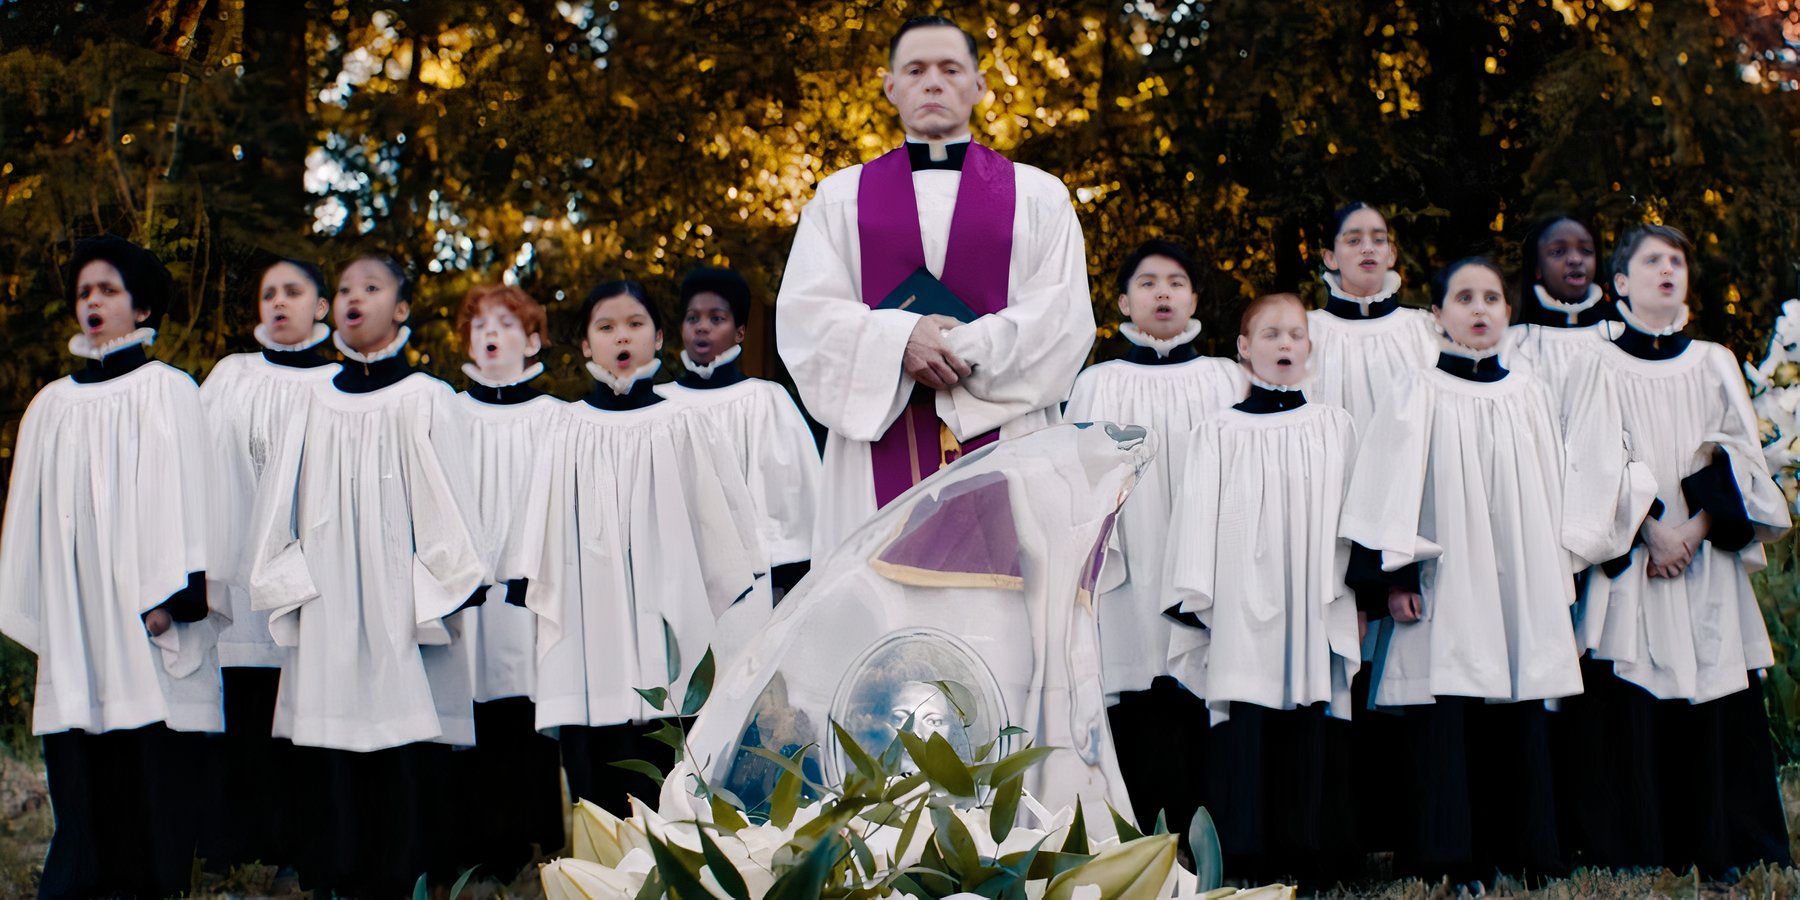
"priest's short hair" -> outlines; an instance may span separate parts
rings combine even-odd
[[[701,293],[715,293],[724,299],[732,314],[735,326],[744,326],[748,320],[750,301],[750,288],[745,278],[735,270],[719,267],[698,267],[687,273],[680,286],[678,312],[685,318],[688,305],[693,297]]]
[[[901,39],[909,32],[920,28],[933,27],[948,27],[954,29],[964,37],[972,64],[979,64],[980,56],[974,36],[951,19],[938,15],[924,15],[910,18],[898,29],[890,40],[888,58],[890,67],[895,64],[895,56]]]

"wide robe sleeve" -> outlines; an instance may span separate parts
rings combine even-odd
[[[165,668],[176,677],[185,677],[204,665],[231,610],[225,593],[205,591],[200,578],[208,569],[209,546],[214,542],[211,495],[213,448],[199,390],[184,373],[171,372],[165,386],[168,415],[161,421],[145,424],[145,437],[139,444],[139,489],[148,493],[140,505],[140,539],[145,541],[141,558],[157,563],[163,578],[175,580],[178,586],[169,592],[154,586],[143,613],[158,606],[185,589],[179,584],[193,585],[205,598],[204,608],[176,614],[177,623],[151,640],[162,652]],[[179,572],[158,557],[180,559]],[[170,510],[179,510],[179,521],[169,522]]]
[[[1758,421],[1733,354],[1722,346],[1709,344],[1707,364],[1715,373],[1712,379],[1720,391],[1719,414],[1697,452],[1700,460],[1709,460],[1723,454],[1722,469],[1729,473],[1729,488],[1735,488],[1748,529],[1748,542],[1739,552],[1747,571],[1755,572],[1767,565],[1762,545],[1780,539],[1793,525],[1786,497],[1770,475],[1760,444]]]
[[[771,566],[803,562],[812,558],[811,538],[822,478],[822,463],[813,435],[798,407],[780,386],[770,383],[763,386],[766,396],[762,427],[748,435],[749,447],[748,489],[757,510],[761,512],[761,539]]]
[[[475,510],[470,467],[467,463],[468,432],[456,426],[451,390],[446,385],[427,402],[421,402],[413,412],[423,420],[407,432],[411,440],[404,450],[414,547],[414,624],[429,626],[460,608],[481,583],[493,577],[474,541],[469,524]]]
[[[41,444],[45,440],[44,419],[46,415],[43,392],[26,409],[16,436],[13,463],[3,523],[0,527],[0,631],[35,655],[40,653],[43,598],[46,592],[44,536],[57,533],[63,527],[43,501],[44,492],[51,489],[44,464],[47,455]]]
[[[1168,672],[1195,694],[1204,695],[1207,651],[1210,644],[1213,607],[1217,591],[1218,561],[1216,533],[1220,527],[1223,463],[1220,428],[1216,422],[1207,422],[1193,436],[1186,460],[1171,462],[1184,467],[1181,495],[1177,496],[1167,533],[1182,545],[1180,551],[1167,553],[1165,583],[1180,612],[1193,614],[1205,628],[1179,627],[1171,629],[1167,653]]]
[[[283,439],[259,485],[248,532],[250,544],[249,585],[252,609],[270,612],[269,630],[277,645],[289,648],[298,645],[298,610],[321,595],[309,571],[304,554],[299,519],[306,432],[304,418],[310,414],[310,402],[295,409],[302,421],[283,432]]]
[[[222,597],[228,585],[247,586],[248,578],[246,553],[247,531],[244,526],[251,518],[255,501],[255,475],[248,452],[233,452],[232,442],[235,430],[231,418],[234,413],[228,402],[230,380],[241,376],[235,357],[228,356],[217,364],[200,388],[201,403],[206,422],[207,450],[214,477],[210,479],[208,523],[209,547],[209,592],[218,591]]]
[[[1439,558],[1443,549],[1420,533],[1434,412],[1432,393],[1426,383],[1427,371],[1409,372],[1393,393],[1381,404],[1360,441],[1340,522],[1340,536],[1381,553],[1383,571],[1395,572],[1411,564]]]
[[[803,211],[776,301],[776,332],[779,353],[812,417],[844,439],[871,442],[880,438],[901,413],[916,383],[903,372],[904,351],[919,315],[901,310],[872,310],[861,299],[855,213],[860,167],[829,177]]]
[[[1657,483],[1653,468],[1634,457],[1614,379],[1599,354],[1587,354],[1569,375],[1560,401],[1565,449],[1564,457],[1562,538],[1565,549],[1577,557],[1582,566],[1599,564],[1628,554],[1636,534],[1656,499]]]
[[[1006,309],[948,331],[945,343],[974,371],[951,389],[937,394],[937,414],[959,439],[967,439],[995,429],[1030,412],[1064,401],[1094,341],[1095,324],[1090,300],[1084,238],[1065,186],[1048,174],[1020,168],[1019,191],[1029,190],[1028,180],[1047,179],[1053,187],[1034,186],[1044,197],[1032,196],[1020,212],[1032,216],[1031,243],[1027,278],[1013,290]]]

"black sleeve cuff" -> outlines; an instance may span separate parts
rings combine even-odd
[[[1631,549],[1628,549],[1624,555],[1602,563],[1600,567],[1607,577],[1615,579],[1630,568],[1632,561]],[[1660,499],[1654,499],[1647,518],[1659,520],[1666,508]],[[1631,547],[1633,550],[1643,543],[1642,530],[1641,526],[1634,535]]]
[[[776,590],[784,592],[790,590],[800,582],[810,571],[810,560],[802,560],[797,562],[781,564],[774,566],[770,573],[771,586]]]
[[[162,603],[155,607],[151,611],[162,610],[168,613],[174,622],[183,623],[197,622],[206,618],[209,612],[207,597],[205,572],[189,572],[187,585],[173,594]]]
[[[519,578],[506,581],[506,588],[504,600],[505,604],[521,607],[526,607],[526,597],[529,586],[529,579],[523,578]]]
[[[1196,613],[1181,610],[1179,603],[1163,610],[1162,615],[1179,624],[1191,628],[1202,629],[1206,627]]]
[[[480,584],[469,596],[451,615],[482,605],[487,600],[487,592],[490,585]]]
[[[1725,552],[1737,552],[1752,543],[1754,531],[1745,509],[1740,491],[1732,475],[1728,456],[1724,450],[1715,448],[1712,461],[1705,467],[1682,480],[1683,494],[1691,510],[1703,510],[1709,514],[1710,524],[1706,539]]]
[[[1396,590],[1415,594],[1420,592],[1420,571],[1418,563],[1413,563],[1392,572],[1382,570],[1380,552],[1353,542],[1344,584],[1354,591],[1357,606],[1371,621],[1388,615],[1388,597],[1391,591]]]

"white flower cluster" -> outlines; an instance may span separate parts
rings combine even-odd
[[[1800,298],[1785,301],[1776,321],[1766,357],[1759,366],[1744,365],[1759,426],[1764,455],[1771,472],[1788,499],[1796,515],[1800,515]]]

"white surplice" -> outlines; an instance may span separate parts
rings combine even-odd
[[[154,360],[129,373],[87,385],[62,377],[34,396],[19,426],[0,545],[0,631],[38,657],[32,728],[35,735],[79,729],[95,733],[161,723],[180,731],[219,731],[223,727],[216,636],[224,610],[216,608],[204,621],[175,624],[160,637],[150,638],[141,617],[187,586],[189,573],[207,570],[207,432],[198,389],[188,374]]]
[[[1317,308],[1307,313],[1312,349],[1309,364],[1310,378],[1305,390],[1310,401],[1340,407],[1347,411],[1361,432],[1406,373],[1430,367],[1437,357],[1437,336],[1429,312],[1403,306],[1380,318],[1351,320]],[[1350,298],[1339,291],[1336,277],[1328,272],[1323,278],[1331,294],[1351,302],[1371,304],[1389,299],[1400,289],[1399,274],[1389,271],[1383,291],[1371,298]]]
[[[1644,360],[1608,342],[1573,371],[1568,387],[1570,458],[1592,458],[1600,479],[1618,468],[1597,465],[1615,454],[1621,430],[1634,465],[1647,469],[1664,508],[1661,521],[1674,527],[1692,516],[1680,482],[1712,462],[1715,448],[1724,452],[1755,536],[1741,551],[1727,552],[1704,540],[1681,578],[1650,578],[1648,548],[1632,548],[1630,566],[1614,580],[1597,568],[1591,571],[1580,609],[1579,637],[1597,658],[1612,660],[1616,674],[1662,699],[1713,700],[1749,687],[1748,671],[1772,666],[1774,657],[1765,624],[1747,575],[1766,564],[1762,544],[1779,538],[1792,525],[1785,497],[1771,478],[1760,446],[1758,426],[1735,355],[1719,344],[1694,340],[1682,353],[1669,360]]]
[[[674,709],[682,704],[690,675],[712,641],[716,617],[745,594],[765,567],[749,496],[733,460],[730,440],[709,419],[707,410],[668,402],[627,410],[600,410],[583,401],[565,405],[544,438],[549,448],[534,495],[534,534],[520,558],[531,584],[526,605],[537,617],[537,726],[542,730],[563,725],[604,726],[668,716],[673,710],[652,708],[634,689],[668,689]]]
[[[213,478],[211,525],[215,550],[208,572],[209,590],[227,596],[232,623],[219,634],[220,665],[227,667],[280,667],[285,651],[276,645],[269,631],[267,612],[252,610],[248,586],[251,561],[245,550],[259,484],[282,447],[286,431],[304,426],[307,399],[318,384],[329,380],[339,369],[334,363],[306,368],[279,365],[258,352],[236,354],[220,359],[199,390],[215,447],[216,471]]]
[[[857,199],[862,165],[827,176],[804,208],[776,302],[777,346],[809,414],[830,430],[824,453],[824,479],[813,542],[814,555],[822,557],[876,511],[870,448],[900,416],[916,385],[902,370],[903,352],[919,315],[901,310],[871,310],[862,300]],[[1003,440],[1059,422],[1057,406],[1063,401],[1095,338],[1084,242],[1067,187],[1056,177],[1028,165],[1014,164],[1016,194],[1007,309],[947,332],[947,346],[976,371],[936,397],[936,413],[960,441],[998,429]],[[913,173],[926,266],[933,275],[942,275],[960,171],[926,170]]]
[[[489,576],[465,521],[465,507],[447,473],[467,471],[452,423],[456,396],[447,384],[422,372],[368,393],[346,393],[325,382],[312,393],[304,429],[293,429],[256,505],[251,590],[253,608],[269,612],[271,634],[286,649],[273,733],[302,745],[363,752],[432,739],[461,744],[473,742],[472,702],[466,662],[444,622]]]
[[[1383,706],[1432,703],[1437,696],[1463,696],[1505,701],[1538,700],[1573,695],[1582,689],[1569,607],[1574,601],[1572,572],[1598,560],[1579,560],[1562,547],[1563,449],[1547,389],[1527,373],[1513,372],[1497,382],[1474,382],[1431,368],[1405,373],[1363,432],[1340,526],[1342,536],[1381,553],[1383,570],[1392,571],[1421,562],[1422,618],[1413,624],[1381,623],[1391,634],[1373,700]]]
[[[1178,601],[1164,583],[1165,551],[1170,542],[1169,517],[1182,492],[1181,476],[1192,432],[1222,410],[1243,398],[1249,384],[1240,365],[1222,358],[1200,357],[1184,362],[1150,366],[1117,359],[1088,367],[1076,380],[1064,417],[1071,422],[1107,422],[1148,427],[1159,436],[1162,451],[1149,462],[1130,498],[1123,506],[1111,539],[1108,571],[1102,576],[1097,607],[1105,687],[1110,702],[1122,692],[1147,690],[1156,676],[1169,674],[1167,659],[1172,630],[1182,628],[1162,613]]]
[[[1172,643],[1170,663],[1175,675],[1206,699],[1215,724],[1228,716],[1230,703],[1245,702],[1271,709],[1289,709],[1324,702],[1334,717],[1350,719],[1350,681],[1360,666],[1355,598],[1345,583],[1350,544],[1338,536],[1338,522],[1356,450],[1355,428],[1345,410],[1310,402],[1294,409],[1255,415],[1230,408],[1199,428],[1184,459],[1184,483],[1167,530],[1183,551],[1168,556],[1168,584],[1184,611],[1195,613],[1208,628],[1204,638],[1180,632]]]

